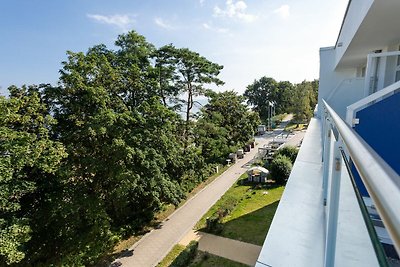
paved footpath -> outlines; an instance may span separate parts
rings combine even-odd
[[[134,244],[124,256],[114,261],[111,266],[129,266],[149,267],[157,265],[167,254],[172,248],[176,244],[194,227],[197,222],[208,210],[231,186],[246,170],[245,164],[252,159],[257,154],[258,148],[268,143],[271,138],[256,138],[257,146],[246,154],[244,158],[239,160],[212,182],[178,209],[163,222],[160,229],[156,229],[146,234],[141,240]]]
[[[262,247],[253,244],[247,243],[240,241],[218,236],[202,232],[199,232],[191,230],[188,234],[184,239],[179,242],[181,244],[187,246],[191,240],[197,240],[199,243],[198,250],[207,252],[225,258],[238,262],[251,266],[255,265]]]

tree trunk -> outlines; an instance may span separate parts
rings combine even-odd
[[[187,84],[188,90],[187,108],[186,113],[186,120],[184,134],[184,140],[185,144],[184,147],[186,151],[186,149],[188,144],[189,130],[190,116],[190,112],[193,106],[193,95],[191,82]]]

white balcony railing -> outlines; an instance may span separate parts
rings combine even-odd
[[[383,222],[385,227],[388,231],[398,253],[400,253],[400,177],[350,126],[345,123],[327,103],[323,100],[324,109],[323,128],[323,192],[327,213],[326,228],[325,251],[325,261],[324,266],[335,266],[335,251],[337,247],[336,240],[338,232],[338,215],[340,195],[340,188],[342,169],[343,163],[348,171],[358,202],[367,229],[378,261],[381,266],[387,266],[387,261],[380,243],[373,226],[366,208],[355,184],[349,165],[349,160],[353,163],[368,191]]]

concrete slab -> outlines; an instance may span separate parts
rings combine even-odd
[[[259,246],[235,240],[201,232],[198,233],[199,239],[199,250],[207,252],[225,258],[251,266],[255,265],[257,258],[261,250],[261,246]]]

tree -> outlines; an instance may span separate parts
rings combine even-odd
[[[209,98],[209,103],[205,105],[201,111],[201,115],[196,125],[196,144],[201,146],[203,156],[210,162],[219,162],[224,161],[228,153],[234,151],[237,147],[241,147],[253,137],[255,129],[259,123],[259,119],[258,114],[248,110],[244,103],[244,97],[238,95],[233,90],[220,93],[209,92],[207,95]]]
[[[280,81],[282,82],[278,82],[277,89],[275,106],[277,115],[278,114],[286,113],[290,112],[290,109],[294,99],[293,98],[293,92],[294,88],[293,84],[288,81]]]
[[[151,58],[156,48],[151,43],[147,42],[144,36],[140,35],[134,31],[127,32],[129,33],[119,35],[115,44],[120,49],[115,52],[115,62],[110,62],[119,75],[118,86],[118,92],[123,98],[127,105],[135,107],[139,105],[143,101],[157,95],[157,81],[155,78],[155,72],[153,67],[151,64]]]
[[[160,63],[165,62],[168,67],[168,71],[167,75],[172,83],[172,87],[176,89],[172,91],[187,94],[185,117],[185,132],[184,130],[185,147],[188,147],[189,127],[191,117],[191,113],[194,103],[194,97],[204,95],[206,90],[204,86],[207,84],[212,84],[221,85],[224,83],[217,77],[223,67],[206,59],[207,58],[201,56],[197,53],[185,48],[178,49],[171,45],[159,49],[159,57],[158,66],[163,65]],[[171,69],[175,69],[173,74]]]
[[[312,102],[315,97],[313,93],[313,89],[310,82],[303,81],[302,83],[296,85],[294,91],[294,96],[292,106],[292,111],[294,114],[294,120],[298,123],[303,122],[307,122],[311,119],[313,107],[311,106]]]
[[[289,158],[283,155],[277,155],[272,161],[269,167],[273,178],[278,184],[285,184],[287,179],[290,175],[292,168],[292,164]]]
[[[159,94],[162,100],[164,106],[168,106],[169,104],[178,102],[178,97],[180,93],[180,88],[178,88],[176,82],[178,78],[176,71],[177,58],[176,57],[176,49],[171,43],[158,49],[154,52],[153,57],[155,60],[155,69],[158,80]]]
[[[50,116],[46,106],[40,97],[39,87],[26,87],[18,88],[14,86],[9,88],[10,98],[0,97],[0,220],[0,265],[17,263],[25,259],[26,249],[26,243],[31,239],[32,227],[31,223],[34,212],[40,204],[40,200],[33,197],[45,189],[46,183],[51,182],[52,177],[57,170],[61,161],[66,155],[65,150],[62,144],[51,140],[49,136],[49,129],[56,121]]]
[[[207,84],[223,84],[217,77],[222,67],[187,49],[178,49],[170,45],[157,49],[142,36],[133,31],[119,36],[116,42],[116,50],[110,50],[104,45],[92,46],[86,53],[69,51],[60,71],[58,86],[44,85],[18,88],[10,86],[10,98],[0,97],[0,265],[17,263],[23,266],[82,266],[92,264],[115,244],[121,236],[141,229],[154,218],[154,214],[166,204],[178,205],[184,194],[208,175],[212,160],[206,161],[201,149],[208,146],[215,159],[220,159],[227,147],[242,142],[250,136],[257,122],[257,115],[247,111],[241,103],[242,99],[233,93],[220,96],[209,107],[217,109],[209,119],[203,119],[198,125],[200,134],[199,143],[193,143],[190,116],[195,96],[205,93]],[[170,102],[184,92],[188,95],[185,120],[170,106]],[[217,124],[212,121],[213,116],[221,118]],[[238,110],[229,110],[230,101]],[[210,133],[216,137],[216,143],[212,143]],[[218,100],[224,102],[224,106],[219,106]]]
[[[292,146],[285,146],[283,147],[277,151],[275,155],[282,155],[288,157],[292,163],[293,165],[295,161],[299,150],[296,147]]]
[[[278,103],[277,95],[278,87],[278,83],[272,78],[268,78],[264,76],[258,80],[255,80],[252,84],[248,86],[244,93],[245,98],[246,97],[249,104],[253,105],[255,111],[257,111],[262,119],[268,119],[269,109],[270,103],[274,104]]]
[[[315,79],[316,80],[311,81],[312,93],[310,93],[310,103],[312,108],[316,108],[315,107],[318,101],[318,94],[319,84],[319,80]]]
[[[51,211],[56,215],[51,221],[61,229],[60,239],[46,241],[42,247],[55,247],[54,242],[59,242],[58,248],[52,256],[56,258],[68,258],[69,263],[82,264],[99,256],[112,245],[111,228],[139,229],[151,220],[163,203],[171,203],[177,205],[183,194],[179,184],[185,166],[181,148],[180,132],[181,118],[174,112],[162,105],[158,93],[153,86],[157,85],[153,69],[149,64],[152,46],[147,44],[144,38],[132,32],[118,38],[117,45],[121,47],[118,51],[111,51],[102,46],[96,46],[88,50],[87,54],[69,52],[67,61],[63,62],[59,86],[46,88],[45,95],[51,105],[54,116],[59,122],[55,130],[59,139],[65,146],[69,155],[60,173],[68,182],[64,184],[64,198],[71,200],[65,208]],[[78,217],[63,227],[58,221],[62,213],[66,218]],[[67,240],[74,240],[76,244],[70,244]],[[86,235],[80,235],[83,228]],[[86,249],[89,242],[91,249]]]

